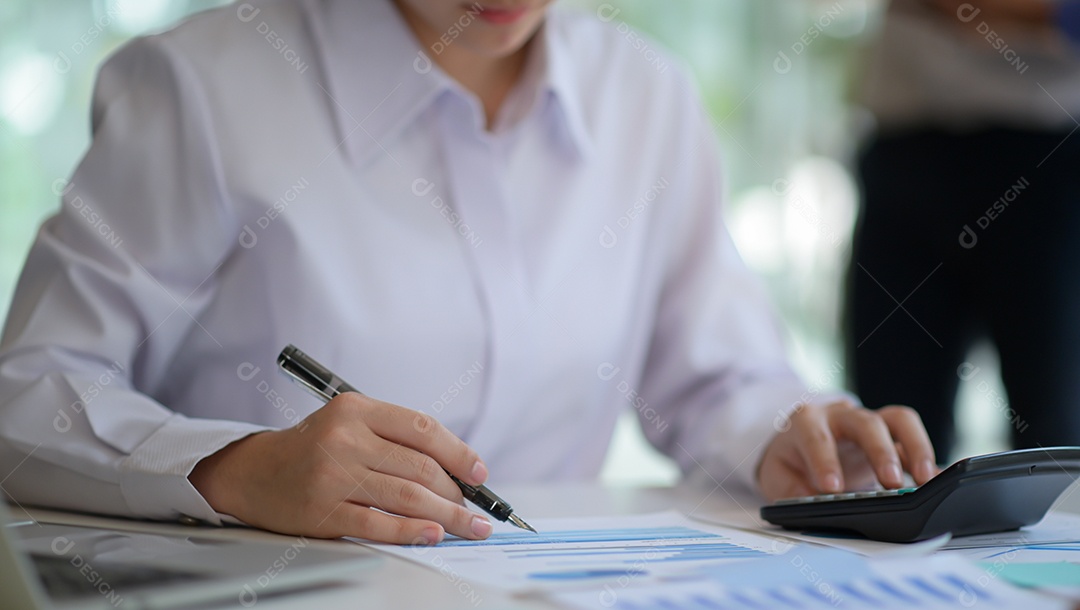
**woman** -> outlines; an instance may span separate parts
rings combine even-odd
[[[65,190],[61,212],[46,223],[27,262],[0,349],[0,446],[11,473],[4,486],[21,502],[155,518],[192,517],[215,523],[226,517],[280,532],[328,537],[348,535],[389,542],[440,541],[446,532],[469,538],[486,538],[492,525],[468,509],[443,468],[466,482],[580,480],[597,474],[619,410],[636,408],[648,439],[690,470],[703,467],[719,480],[757,484],[768,499],[873,483],[899,487],[903,466],[921,483],[934,474],[933,454],[916,415],[901,406],[871,413],[840,397],[809,396],[787,364],[762,291],[738,258],[718,215],[721,189],[709,123],[685,74],[653,61],[609,23],[617,14],[570,16],[539,2],[464,4],[444,1],[281,1],[233,6],[198,16],[169,32],[132,42],[105,65],[94,97],[94,143]],[[376,399],[348,393],[320,408],[273,370],[274,356],[294,342]]]

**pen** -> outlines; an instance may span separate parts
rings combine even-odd
[[[278,366],[293,379],[312,392],[327,401],[344,392],[360,392],[328,369],[291,344],[283,349],[277,360]],[[519,528],[537,533],[535,529],[515,514],[509,504],[483,485],[473,486],[462,481],[447,471],[447,475],[458,485],[464,497],[498,520],[505,522],[509,522]]]

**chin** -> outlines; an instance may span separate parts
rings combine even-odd
[[[521,50],[537,32],[541,24],[539,22],[530,27],[511,32],[484,32],[466,41],[464,46],[477,55],[492,58],[499,58],[511,55]]]

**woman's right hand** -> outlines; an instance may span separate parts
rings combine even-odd
[[[327,538],[350,536],[398,544],[433,544],[442,540],[446,532],[468,539],[485,539],[492,531],[490,520],[466,508],[460,490],[443,468],[470,485],[483,484],[489,473],[476,452],[429,415],[351,392],[339,395],[293,428],[254,434],[235,442],[198,462],[188,479],[216,511],[233,516],[250,525],[282,533]]]

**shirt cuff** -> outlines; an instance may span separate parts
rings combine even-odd
[[[215,525],[240,522],[228,516],[217,513],[190,482],[188,476],[198,462],[229,444],[257,432],[267,431],[272,428],[247,423],[221,420],[193,419],[177,414],[171,417],[157,430],[141,444],[120,464],[120,483],[122,496],[132,512],[152,519],[175,520],[184,516]]]

